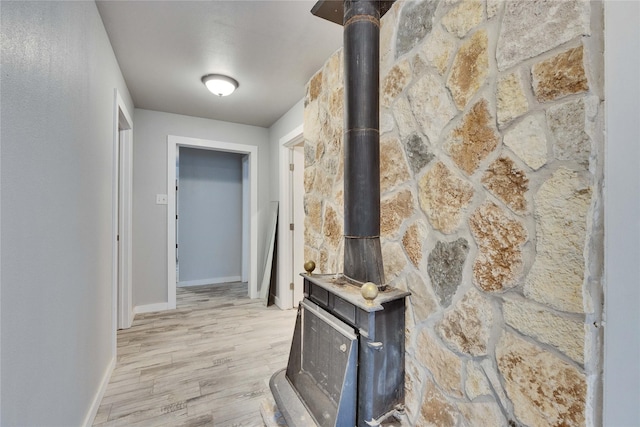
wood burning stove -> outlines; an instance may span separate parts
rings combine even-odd
[[[359,287],[341,275],[316,275],[304,274],[305,298],[300,305],[287,368],[276,373],[271,379],[271,388],[279,408],[290,425],[313,425],[307,422],[313,420],[318,426],[366,426],[377,425],[383,419],[398,409],[404,400],[404,325],[405,297],[410,293],[389,287],[380,293],[373,303],[363,298]]]
[[[379,104],[379,31],[380,19],[394,1],[358,0],[333,1],[321,0],[311,9],[314,14],[344,26],[345,100],[345,119],[344,150],[345,155],[344,204],[344,275],[313,275],[309,270],[304,277],[304,299],[300,304],[287,368],[274,374],[270,385],[278,407],[290,426],[310,426],[314,423],[322,427],[375,426],[399,409],[404,402],[404,330],[405,298],[409,293],[385,286],[380,240]],[[364,282],[373,282],[374,295],[362,294]]]

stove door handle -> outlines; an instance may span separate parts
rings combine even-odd
[[[383,343],[381,342],[367,342],[367,346],[372,349],[378,351],[382,350],[383,346]]]

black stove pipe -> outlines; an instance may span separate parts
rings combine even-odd
[[[384,285],[384,274],[380,241],[380,164],[379,141],[379,38],[381,10],[381,2],[374,0],[345,0],[343,4],[344,22],[345,110],[344,153],[344,276],[359,282],[373,282],[383,289]]]

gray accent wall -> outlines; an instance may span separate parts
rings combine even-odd
[[[134,110],[133,176],[133,306],[167,303],[168,299],[167,292],[167,205],[156,205],[156,194],[167,194],[167,137],[170,135],[257,146],[258,154],[258,279],[262,277],[263,266],[259,261],[264,259],[266,224],[268,220],[269,192],[269,130],[265,128],[141,109]]]
[[[222,283],[227,278],[241,276],[242,256],[242,155],[209,150],[180,147],[179,152],[179,163],[178,220],[179,286],[187,282],[199,282],[209,280],[213,283]]]
[[[114,89],[118,88],[129,111],[133,113],[133,105],[94,2],[3,2],[1,6],[1,148],[1,277],[1,413],[0,424],[4,426],[78,426],[84,423],[113,358],[112,275],[112,190],[114,104]]]
[[[605,175],[606,184],[604,197],[605,239],[604,353],[603,426],[640,426],[640,185],[640,127],[638,120],[640,113],[640,29],[640,2],[608,1],[604,4],[605,26],[605,91],[606,119],[605,126],[607,135]]]

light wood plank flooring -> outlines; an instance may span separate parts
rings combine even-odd
[[[283,311],[274,306],[266,308],[261,300],[248,299],[246,284],[235,283],[222,285],[177,288],[177,310],[137,315],[130,329],[118,331],[117,364],[94,422],[94,426],[263,426],[259,407],[261,401],[270,395],[268,380],[274,372],[286,366],[295,320],[296,310]]]

